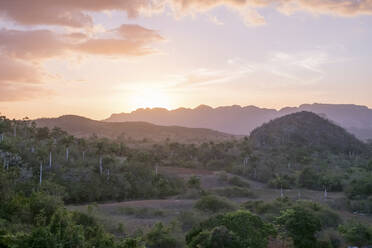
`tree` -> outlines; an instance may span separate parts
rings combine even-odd
[[[170,231],[172,231],[168,228],[164,227],[162,223],[156,223],[150,232],[145,236],[146,246],[150,248],[173,248],[177,247],[177,241],[172,237]]]
[[[46,156],[46,152],[43,146],[39,146],[37,150],[36,156],[38,161],[39,161],[40,166],[39,175],[39,182],[40,186],[42,184],[43,176],[43,164],[45,159],[47,155]]]
[[[43,140],[48,139],[50,134],[49,131],[48,127],[44,127],[40,128],[37,128],[36,133],[36,138],[39,140]]]
[[[74,141],[74,137],[70,135],[69,135],[65,137],[64,138],[62,141],[66,148],[66,161],[70,160],[69,159],[69,150],[70,146]]]
[[[228,200],[226,198],[218,197],[214,195],[207,195],[205,196],[204,196],[199,200],[195,203],[194,207],[199,210],[205,212],[214,213],[230,211],[234,209],[234,205]]]
[[[234,233],[230,231],[224,226],[220,226],[216,227],[210,231],[205,231],[198,235],[198,237],[188,246],[193,247],[214,248],[218,248],[222,247],[227,248],[237,248],[241,247],[241,245],[239,241],[239,239]]]
[[[195,176],[191,176],[187,182],[187,184],[189,188],[200,189],[201,185],[200,180],[200,178]]]
[[[53,140],[49,139],[47,143],[47,147],[49,154],[49,168],[52,168],[52,155],[53,149],[55,145]]]
[[[315,235],[317,232],[321,230],[321,224],[319,219],[308,210],[302,207],[296,206],[296,207],[283,211],[280,216],[276,220],[277,224],[279,224],[281,231],[292,239],[296,248],[311,248],[316,247],[317,241]]]
[[[84,235],[83,231],[82,226],[74,224],[69,213],[66,209],[61,208],[56,211],[51,220],[50,226],[50,231],[53,235],[59,244],[58,247],[65,248],[78,248],[83,247],[84,241]]]
[[[88,146],[87,147],[87,143],[85,139],[81,138],[77,141],[80,151],[81,149],[82,153],[82,159],[84,162],[85,158],[85,154]]]
[[[299,186],[302,187],[310,189],[317,189],[318,185],[319,176],[313,168],[312,168],[306,167],[308,168],[303,169],[300,174],[298,180]]]
[[[8,130],[9,132],[10,126],[10,121],[4,116],[0,116],[0,141],[1,143],[4,139],[4,135]]]
[[[366,245],[370,245],[372,242],[372,227],[363,225],[362,223],[351,221],[353,222],[348,222],[348,223],[339,227],[339,230],[350,245],[357,246],[362,247],[360,246]]]
[[[263,248],[267,248],[269,237],[271,236],[275,236],[275,230],[273,226],[264,222],[259,216],[255,215],[248,211],[240,211],[219,215],[211,218],[199,224],[199,226],[194,227],[186,236],[186,240],[188,247],[193,248],[203,247],[210,248],[225,247],[244,248],[248,247]],[[228,246],[215,246],[219,244],[223,244]]]
[[[102,175],[103,171],[103,160],[102,162],[103,158],[102,157],[104,152],[106,149],[106,145],[104,141],[98,141],[96,144],[96,150],[97,150],[96,152],[99,157],[99,165],[100,175]]]

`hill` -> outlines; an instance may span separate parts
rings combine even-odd
[[[188,142],[202,142],[208,140],[214,141],[221,140],[225,140],[233,138],[233,135],[227,134],[212,130],[200,128],[189,128],[174,126],[160,126],[144,122],[117,122],[115,123],[98,121],[78,116],[68,115],[57,118],[48,118],[38,119],[35,121],[38,127],[46,127],[51,128],[58,127],[71,134],[78,137],[87,137],[94,134],[99,137],[116,138],[123,135],[126,139],[130,138],[134,140],[141,140],[146,139],[156,141],[162,141],[166,139]]]
[[[366,149],[366,145],[344,129],[312,112],[303,111],[287,115],[271,121],[252,131],[250,138],[250,142],[254,148],[269,150],[281,150],[290,151],[294,149],[303,149],[317,151],[321,152],[325,151],[333,153],[354,154],[363,153]]]
[[[372,139],[372,110],[364,106],[340,104],[305,104],[298,107],[287,107],[280,110],[261,108],[254,106],[248,106],[242,107],[237,105],[213,108],[205,105],[201,105],[195,109],[181,108],[169,111],[161,108],[147,109],[139,109],[130,113],[112,114],[106,121],[113,122],[136,121],[143,121],[165,126],[174,125],[196,128],[208,128],[222,132],[240,135],[248,135],[251,131],[264,123],[279,117],[296,112],[307,111],[316,113],[336,123],[350,132],[362,140]]]

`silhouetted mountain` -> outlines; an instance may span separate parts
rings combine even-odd
[[[255,128],[273,119],[292,113],[304,111],[308,111],[316,113],[323,117],[328,119],[341,126],[359,138],[364,140],[372,138],[372,110],[364,106],[352,105],[326,104],[305,104],[298,107],[287,107],[280,110],[260,108],[253,106],[242,107],[237,105],[213,108],[205,105],[201,105],[195,109],[181,108],[169,111],[161,108],[147,109],[139,109],[130,113],[113,114],[111,117],[105,120],[109,122],[138,121],[143,121],[166,126],[173,125],[196,128],[207,128],[237,135],[247,135]]]
[[[322,152],[327,151],[334,153],[355,154],[366,152],[366,145],[344,129],[323,118],[318,115],[311,112],[304,111],[287,115],[271,121],[252,131],[249,139],[252,146],[259,149],[280,150],[285,150],[289,152],[290,148],[297,149],[304,148],[308,150],[318,151]]]
[[[127,138],[131,138],[135,140],[149,139],[155,141],[160,141],[168,139],[186,142],[203,142],[207,140],[221,140],[230,139],[234,136],[231,135],[212,130],[200,128],[189,128],[174,126],[160,126],[144,122],[107,122],[97,121],[78,116],[68,115],[57,118],[45,118],[36,120],[37,126],[50,128],[58,127],[69,133],[78,137],[87,137],[94,134],[100,137],[115,138],[122,135]]]

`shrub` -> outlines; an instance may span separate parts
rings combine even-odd
[[[213,195],[206,195],[208,196],[203,196],[200,200],[195,203],[194,207],[199,210],[205,212],[215,213],[223,211],[230,211],[234,209],[234,205],[227,200],[227,199]]]
[[[339,230],[350,245],[354,245],[358,246],[369,245],[372,243],[372,227],[370,226],[363,225],[362,223],[356,222],[349,222],[344,225],[339,226]]]
[[[191,176],[187,182],[188,187],[192,189],[200,189],[201,185],[200,178],[195,176]]]
[[[239,177],[238,176],[234,176],[232,177],[228,180],[229,184],[239,187],[246,187],[246,188],[250,187],[250,184],[247,182],[243,180]]]
[[[216,189],[215,191],[218,195],[230,198],[232,198],[246,197],[253,198],[257,196],[251,191],[245,188],[237,187],[230,187],[232,188],[228,188]]]
[[[168,228],[164,227],[162,223],[157,223],[145,237],[147,247],[152,248],[174,248],[178,246],[177,241],[171,236],[171,232]]]
[[[321,225],[320,220],[307,209],[297,206],[296,207],[283,211],[281,215],[276,220],[277,224],[284,230],[286,234],[293,239],[294,244],[296,248],[312,248],[317,246],[317,241],[315,236],[316,232],[321,231]]]
[[[268,224],[262,221],[260,217],[254,215],[248,211],[236,211],[238,212],[229,213],[213,217],[203,222],[198,226],[193,228],[186,236],[186,240],[188,247],[193,248],[201,247],[210,248],[220,247],[237,248],[253,247],[258,248],[263,248],[267,247],[269,236],[275,235],[275,230],[271,224]]]
[[[194,226],[199,223],[202,217],[200,215],[190,211],[183,211],[178,215],[177,216],[177,220],[181,223],[181,227],[183,231],[187,231],[191,229]]]
[[[160,210],[151,208],[141,208],[127,207],[123,207],[118,210],[120,214],[129,215],[133,215],[137,218],[149,219],[150,218],[162,217],[164,216],[164,212]]]

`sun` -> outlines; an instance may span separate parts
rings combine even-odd
[[[134,92],[130,97],[130,102],[131,106],[135,109],[142,108],[158,108],[156,107],[170,109],[171,105],[170,97],[167,93],[163,91],[158,89],[153,88],[151,89],[145,89]]]

